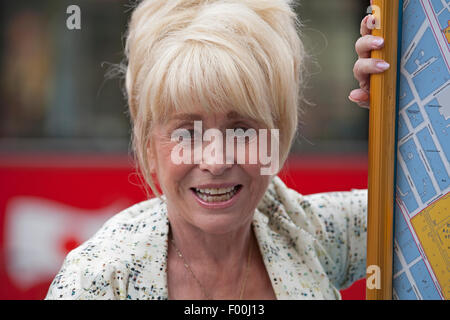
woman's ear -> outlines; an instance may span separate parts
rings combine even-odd
[[[156,160],[153,143],[152,143],[150,139],[147,144],[146,153],[147,151],[147,158],[149,170],[151,175],[156,175]]]

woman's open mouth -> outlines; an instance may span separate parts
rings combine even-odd
[[[191,192],[192,191],[197,201],[204,206],[210,207],[225,206],[230,205],[235,202],[233,201],[239,193],[243,186],[239,184],[234,186],[229,187],[215,188],[191,188]]]

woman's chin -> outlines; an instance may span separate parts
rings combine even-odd
[[[237,230],[241,227],[246,224],[246,222],[252,219],[253,215],[252,213],[245,213],[245,211],[242,207],[240,210],[238,209],[232,212],[221,212],[202,209],[197,211],[195,215],[192,220],[193,224],[204,232],[209,234],[213,234],[217,235],[226,234]]]

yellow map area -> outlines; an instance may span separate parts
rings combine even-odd
[[[450,44],[450,19],[448,22],[448,27],[445,29],[443,31],[446,37],[449,44]]]
[[[450,300],[450,262],[449,258],[450,246],[450,193],[447,194],[432,204],[412,218],[411,221],[420,242],[442,290],[445,300]]]

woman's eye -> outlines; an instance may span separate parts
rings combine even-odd
[[[196,137],[195,132],[197,132],[193,129],[185,128],[179,128],[172,132],[171,136],[172,140],[177,141],[179,141],[187,143],[191,143]]]
[[[237,137],[246,137],[245,141],[252,141],[255,137],[256,139],[257,134],[256,130],[252,128],[250,128],[243,126],[237,126],[233,129],[234,131],[234,135]]]
[[[186,134],[185,133],[184,138],[188,139],[192,139],[192,140],[197,137],[201,137],[202,135],[202,133],[195,130],[196,129],[183,128],[183,130]]]
[[[239,136],[253,133],[251,132],[252,130],[247,127],[243,126],[237,126],[233,128],[234,132],[235,135]]]

